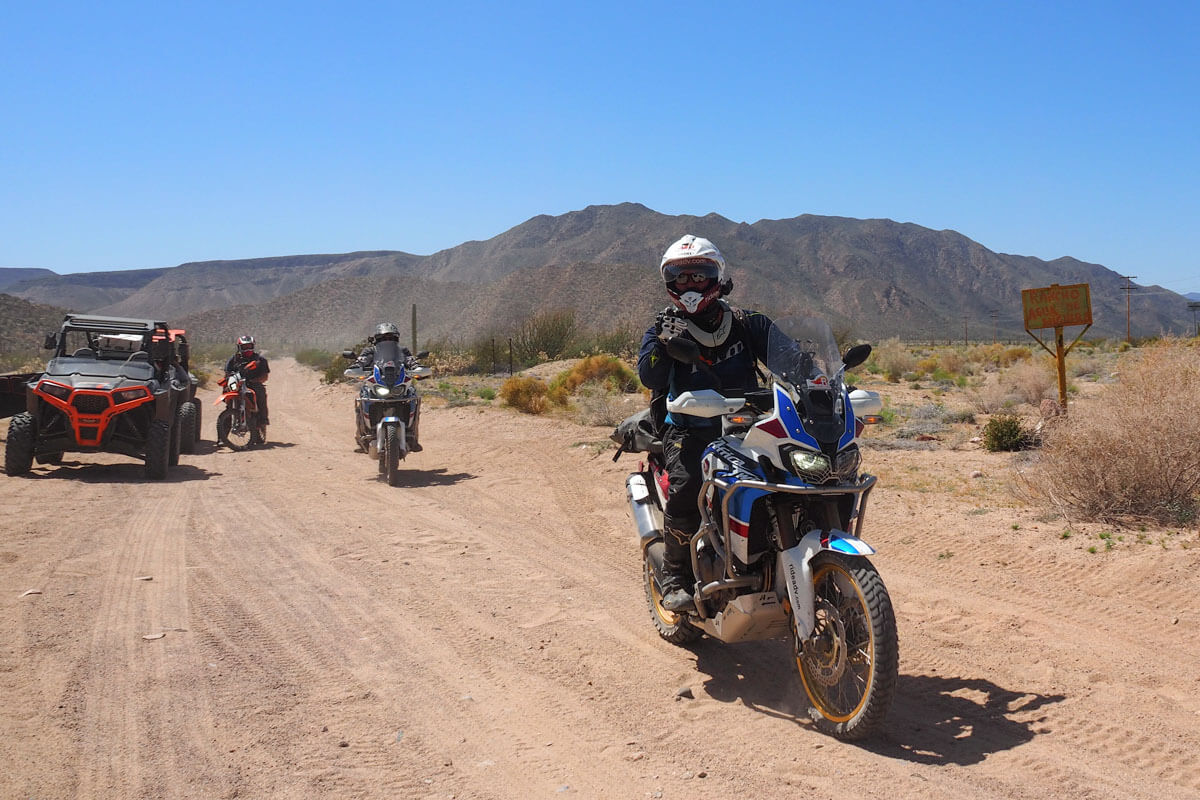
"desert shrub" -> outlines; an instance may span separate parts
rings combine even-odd
[[[1027,360],[1017,364],[1006,370],[1002,377],[1002,381],[1021,402],[1037,406],[1043,398],[1052,397],[1057,389],[1057,376],[1044,361]]]
[[[1019,397],[1013,393],[1011,389],[994,374],[991,379],[987,381],[971,394],[972,401],[977,411],[988,414],[1006,411],[1015,408],[1021,401]]]
[[[331,353],[327,351],[315,348],[306,348],[297,351],[295,355],[297,362],[321,373],[321,383],[330,384],[342,380],[344,371],[348,365],[339,353]]]
[[[908,415],[910,419],[929,420],[933,420],[940,419],[944,412],[944,405],[933,403],[927,403],[916,407],[911,410]]]
[[[943,413],[942,420],[949,424],[974,424],[976,420],[973,412],[966,409],[960,409],[958,410],[948,410]]]
[[[631,369],[618,358],[606,355],[595,355],[582,359],[570,369],[553,378],[548,390],[548,399],[559,405],[565,405],[568,399],[582,385],[592,383],[605,385],[611,393],[617,394],[636,391],[639,385],[638,379]]]
[[[621,329],[616,329],[608,331],[577,336],[575,349],[579,356],[608,354],[624,358],[632,358],[636,356],[641,342],[641,334],[633,331]]]
[[[1164,340],[1161,344],[1124,354],[1119,366],[1120,381],[1106,387],[1097,401],[1076,408],[1044,429],[1041,457],[1023,473],[1024,487],[1031,498],[1086,519],[1117,521],[1140,519],[1165,524],[1192,523],[1200,512],[1200,413],[1200,350],[1185,340]]]
[[[478,395],[482,400],[491,401],[496,397],[496,391],[489,387],[483,387],[478,390]]]
[[[569,310],[559,310],[540,313],[523,322],[513,334],[512,339],[514,360],[518,361],[522,366],[561,358],[566,354],[576,333],[577,324],[575,313]]]
[[[982,439],[984,448],[990,452],[1005,451],[1018,451],[1024,449],[1030,445],[1032,437],[1023,424],[1019,416],[1011,414],[997,414],[992,416],[984,427]]]
[[[919,360],[915,363],[914,371],[923,374],[932,374],[938,369],[939,363],[937,357],[930,356]]]
[[[967,367],[967,361],[963,354],[958,350],[945,350],[939,357],[939,366],[948,373],[955,375],[963,374]]]
[[[999,366],[1003,367],[1007,367],[1021,361],[1026,361],[1032,359],[1032,353],[1028,347],[1020,346],[1011,346],[1004,349],[1001,355]]]
[[[505,381],[499,392],[502,402],[507,405],[525,413],[534,414],[544,413],[548,409],[547,386],[543,381],[534,378],[522,376],[515,376]]]
[[[966,359],[971,362],[986,367],[994,369],[999,367],[1003,356],[1004,346],[997,344],[983,344],[974,346],[968,349],[966,355]]]
[[[872,353],[871,358],[879,367],[888,381],[895,383],[907,374],[912,374],[917,361],[898,338],[891,338],[881,343]],[[916,375],[908,380],[916,380]]]
[[[612,385],[605,381],[588,381],[578,387],[574,396],[578,422],[590,426],[614,426],[623,420],[627,414],[627,406],[622,402],[625,394],[614,391]]]

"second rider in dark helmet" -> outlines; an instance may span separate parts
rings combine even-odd
[[[643,338],[638,360],[639,378],[648,388],[671,399],[690,390],[713,389],[728,397],[758,387],[756,361],[766,361],[768,334],[773,322],[761,313],[734,308],[722,298],[733,288],[726,274],[726,261],[711,241],[688,234],[671,245],[663,255],[659,270],[672,305],[660,312]],[[697,501],[701,484],[700,461],[705,447],[721,434],[720,419],[668,413],[661,435],[670,484],[664,519],[663,608],[675,612],[693,606],[693,579],[689,543],[701,524]],[[665,343],[675,336],[694,340],[707,370],[670,358]]]

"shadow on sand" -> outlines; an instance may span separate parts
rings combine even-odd
[[[1033,739],[1045,716],[1030,717],[1032,712],[1065,699],[1065,695],[1046,695],[1005,688],[983,678],[900,674],[895,695],[882,734],[857,746],[888,757],[929,765],[967,765],[977,763],[997,752],[1010,750]],[[706,638],[690,646],[697,658],[697,669],[708,676],[703,683],[708,694],[720,702],[736,702],[777,718],[794,720],[798,725],[810,725],[807,700],[793,662],[791,643],[780,640],[728,645]]]

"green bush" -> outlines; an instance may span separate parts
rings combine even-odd
[[[992,452],[1003,451],[1019,451],[1029,446],[1031,437],[1022,424],[1020,417],[1012,414],[996,414],[990,418],[983,431],[983,445],[985,449]]]

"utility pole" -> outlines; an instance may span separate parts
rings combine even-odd
[[[998,311],[993,309],[989,312],[993,323],[993,344],[995,345],[997,342],[997,327]]]
[[[1131,326],[1131,296],[1133,288],[1132,279],[1138,276],[1119,276],[1126,281],[1126,285],[1122,289],[1126,292],[1127,298],[1127,334],[1126,341],[1132,345]]]
[[[964,334],[964,348],[968,347],[968,315],[964,314],[963,316]]]

